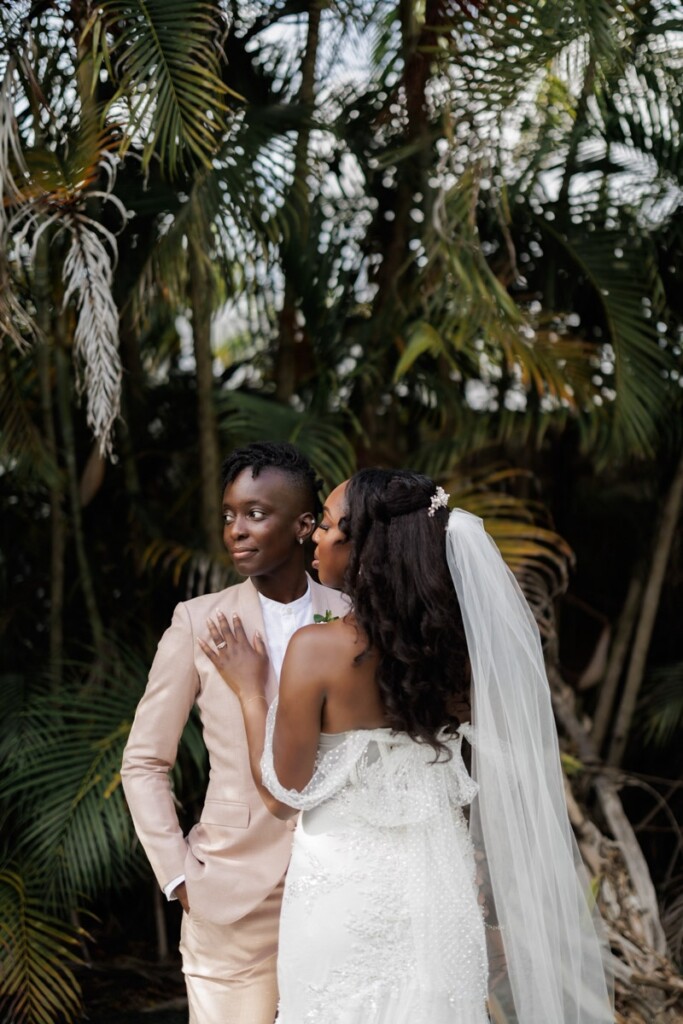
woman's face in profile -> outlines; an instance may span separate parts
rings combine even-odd
[[[348,537],[339,529],[339,524],[346,511],[345,496],[347,481],[346,480],[330,493],[323,508],[323,515],[320,523],[312,535],[315,546],[313,566],[317,571],[321,583],[335,589],[341,589],[349,556]]]

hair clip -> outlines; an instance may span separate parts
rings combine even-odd
[[[450,496],[441,486],[437,486],[435,493],[432,495],[427,513],[429,517],[433,517],[437,509],[443,507],[447,507]]]

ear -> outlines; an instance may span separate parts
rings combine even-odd
[[[311,512],[301,514],[297,519],[296,524],[296,532],[297,540],[302,544],[311,536],[315,529],[315,518]]]

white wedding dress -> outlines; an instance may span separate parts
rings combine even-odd
[[[432,747],[386,729],[353,731],[336,735],[322,734],[315,773],[303,792],[286,790],[279,784],[273,767],[272,742],[276,705],[270,709],[262,768],[264,785],[281,801],[304,810],[295,833],[282,910],[278,970],[280,997],[278,1024],[486,1024],[487,962],[484,926],[475,878],[474,856],[462,808],[473,799],[477,790],[462,761],[459,735],[444,736],[452,757],[437,759]]]
[[[538,629],[523,594],[480,519],[456,508],[449,514],[445,552],[465,627],[470,662],[473,730],[459,730],[472,744],[472,779],[461,760],[459,736],[444,737],[453,757],[436,762],[432,748],[385,729],[323,736],[313,778],[301,793],[282,789],[273,769],[272,740],[277,705],[270,708],[262,770],[264,783],[277,798],[304,811],[297,829],[283,906],[279,958],[280,1024],[488,1024],[486,935],[491,939],[492,991],[489,998],[491,1018],[517,1024],[614,1024],[610,951],[568,816],[556,729]],[[489,910],[498,930],[485,932],[474,866],[473,839]],[[461,808],[471,803],[468,826]]]

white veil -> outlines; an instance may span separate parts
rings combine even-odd
[[[491,921],[498,922],[488,935],[503,946],[505,967],[502,982],[494,986],[491,1001],[493,1019],[518,1024],[608,1024],[615,1019],[603,961],[604,945],[599,936],[601,921],[591,899],[590,886],[568,819],[556,730],[538,630],[521,590],[479,518],[459,509],[450,513],[446,542],[447,558],[462,613],[472,670],[473,776],[480,789],[471,809],[470,831],[485,872]]]

